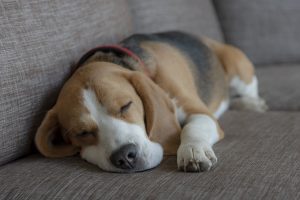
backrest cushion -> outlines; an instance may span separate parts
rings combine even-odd
[[[30,152],[32,145],[35,132],[46,112],[54,103],[56,99],[63,82],[72,70],[71,66],[83,53],[99,44],[116,42],[131,34],[131,19],[126,0],[68,0],[60,1],[38,0],[20,0],[8,1],[0,0],[0,7],[0,101],[0,165],[24,155]]]
[[[215,5],[224,34],[225,40],[239,47],[257,64],[267,64],[289,62],[300,62],[300,4],[299,0],[214,0]]]
[[[196,35],[205,35],[218,40],[222,42],[222,35],[214,8],[210,0],[129,0],[129,4],[131,8],[133,16],[134,25],[137,32],[147,33],[154,32],[170,30],[180,30],[195,34]]]

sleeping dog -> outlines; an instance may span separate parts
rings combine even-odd
[[[65,84],[62,89],[55,105],[46,115],[36,134],[35,141],[38,149],[45,157],[60,157],[71,156],[79,153],[83,159],[98,166],[103,170],[115,172],[133,172],[147,170],[159,165],[164,155],[177,155],[177,165],[180,170],[188,172],[209,171],[217,162],[217,158],[211,146],[225,136],[216,119],[231,105],[240,109],[260,111],[265,111],[267,107],[263,99],[258,96],[258,84],[253,65],[239,49],[207,38],[199,38],[185,33],[173,31],[155,34],[135,34],[116,45],[101,46],[91,50],[84,55],[78,63],[78,69]]]

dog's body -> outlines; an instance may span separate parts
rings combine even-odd
[[[216,119],[228,108],[231,98],[230,90],[239,96],[233,102],[236,107],[264,112],[266,108],[265,102],[258,96],[257,81],[252,64],[241,51],[233,47],[205,38],[199,38],[180,32],[167,32],[158,34],[144,35],[134,35],[121,42],[122,49],[106,48],[83,57],[80,62],[80,67],[67,82],[61,92],[56,104],[48,113],[38,131],[36,137],[36,144],[41,153],[50,157],[59,157],[68,156],[80,152],[81,157],[105,170],[124,172],[145,170],[157,166],[160,162],[163,155],[177,155],[178,167],[185,171],[207,171],[216,163],[217,159],[212,149],[212,145],[225,136]],[[60,144],[56,145],[53,138],[60,138]],[[133,52],[132,57],[121,50]]]

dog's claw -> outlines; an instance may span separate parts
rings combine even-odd
[[[198,163],[194,161],[190,161],[186,167],[185,173],[186,172],[199,172],[200,170]]]

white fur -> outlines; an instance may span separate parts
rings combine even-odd
[[[178,121],[181,125],[185,122],[187,116],[185,112],[182,107],[178,106],[177,101],[177,99],[175,98],[173,98],[172,101],[175,108],[175,114]]]
[[[219,107],[215,113],[214,112],[214,117],[218,118],[217,119],[228,109],[229,105],[229,100],[227,99],[228,100],[223,100],[219,106]]]
[[[254,76],[252,82],[249,84],[247,84],[238,77],[237,76],[233,78],[230,83],[230,86],[234,93],[236,93],[242,96],[245,96],[253,98],[258,98],[258,82],[256,76]]]
[[[211,145],[218,141],[219,136],[218,133],[217,126],[214,120],[210,117],[206,115],[202,114],[194,114],[190,116],[189,116],[185,125],[182,131],[181,138],[181,142],[183,143],[199,141],[208,143]]]
[[[234,98],[231,102],[231,108],[237,109],[240,110],[251,110],[259,112],[263,112],[267,110],[269,108],[268,107],[263,99],[259,97],[258,90],[258,82],[256,76],[254,76],[252,82],[248,84],[244,82],[238,77],[234,77],[230,83],[231,91],[234,95],[236,94],[240,96],[239,98]]]
[[[218,133],[217,126],[214,120],[209,117],[209,116],[201,114],[194,114],[187,118],[186,124],[183,129],[181,135],[181,143],[179,148],[177,152],[177,163],[179,168],[185,168],[191,161],[197,164],[201,163],[201,165],[206,165],[208,171],[216,162],[216,157],[212,149],[213,144],[218,141],[219,137]]]
[[[121,172],[125,170],[114,167],[110,161],[110,157],[113,152],[118,149],[122,146],[128,144],[133,144],[137,145],[138,149],[138,156],[141,163],[143,163],[141,168],[134,170],[139,171],[144,170],[155,167],[161,162],[163,155],[163,150],[161,146],[157,143],[150,141],[147,137],[144,127],[139,127],[141,126],[135,124],[131,124],[125,121],[112,117],[107,114],[106,110],[100,103],[97,98],[95,94],[92,90],[83,90],[84,103],[85,107],[91,112],[91,116],[82,116],[85,117],[91,117],[97,123],[99,128],[98,135],[99,141],[97,145],[84,147],[81,152],[81,157],[85,159],[89,162],[98,165],[102,170]]]

